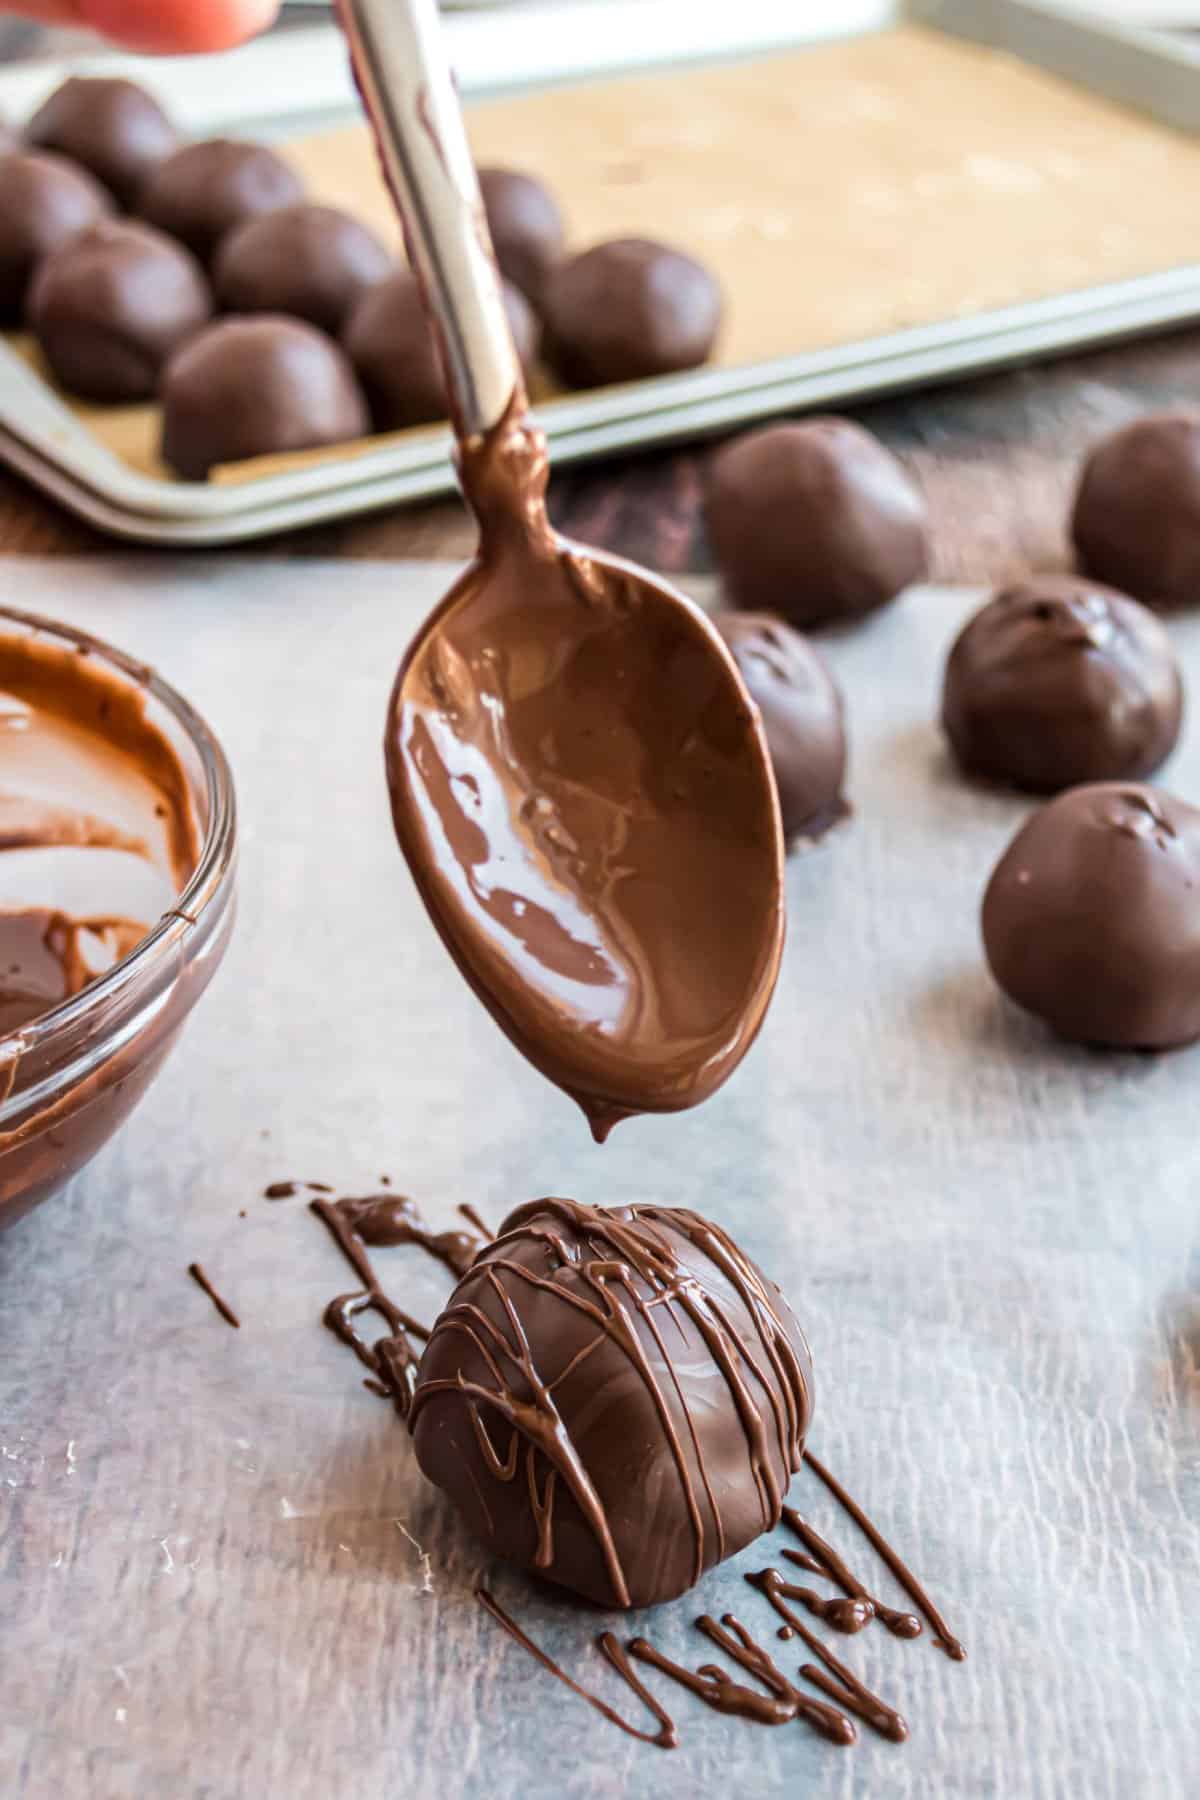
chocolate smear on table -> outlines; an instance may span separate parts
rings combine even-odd
[[[216,1289],[202,1266],[197,1261],[188,1265],[187,1272],[212,1302],[215,1309],[232,1328],[240,1328],[240,1320],[237,1314]]]

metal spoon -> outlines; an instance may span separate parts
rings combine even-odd
[[[739,1063],[760,1027],[777,977],[783,937],[783,846],[775,788],[760,722],[729,653],[698,607],[647,572],[559,537],[545,516],[546,440],[528,414],[470,154],[432,0],[341,0],[351,53],[442,353],[458,441],[459,480],[480,527],[478,554],[408,647],[392,693],[384,747],[395,830],[430,916],[468,981],[519,1050],[584,1108],[598,1142],[622,1116],[683,1109],[708,1097]]]

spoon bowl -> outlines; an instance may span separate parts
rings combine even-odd
[[[395,832],[434,923],[469,983],[520,1051],[583,1106],[598,1140],[624,1115],[681,1109],[707,1098],[734,1069],[758,1031],[776,981],[783,937],[783,845],[778,804],[763,729],[729,651],[697,606],[641,569],[561,539],[546,517],[546,440],[528,414],[458,100],[443,53],[435,0],[340,0],[353,60],[444,365],[458,445],[460,482],[481,529],[478,554],[409,647],[393,689],[384,744]]]
[[[463,456],[464,486],[480,508],[481,552],[420,631],[405,657],[392,693],[385,748],[395,830],[432,920],[477,995],[527,1059],[581,1104],[598,1139],[629,1113],[683,1109],[706,1099],[736,1066],[759,1030],[776,979],[783,938],[782,847],[777,801],[761,726],[723,643],[698,607],[632,564],[577,546],[552,532],[540,502],[546,473],[542,435],[520,415],[500,428],[504,446]],[[524,496],[522,507],[503,504],[510,483]]]

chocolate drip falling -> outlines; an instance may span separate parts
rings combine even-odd
[[[552,1198],[517,1208],[477,1258],[434,1327],[414,1393],[410,1422],[420,1466],[456,1501],[491,1548],[604,1605],[653,1604],[687,1590],[709,1568],[777,1524],[790,1475],[798,1468],[811,1410],[811,1362],[802,1333],[781,1296],[719,1227],[688,1211],[647,1206],[603,1209]],[[638,1488],[656,1494],[654,1509],[644,1506]]]
[[[215,1288],[202,1266],[197,1262],[189,1263],[187,1272],[208,1297],[221,1317],[233,1328],[240,1328],[240,1318]]]
[[[813,1615],[848,1635],[858,1631],[876,1617],[893,1636],[911,1640],[922,1633],[921,1621],[913,1614],[889,1607],[870,1594],[833,1549],[792,1507],[784,1506],[782,1519],[807,1547],[807,1555],[785,1548],[782,1555],[799,1566],[833,1581],[843,1589],[843,1598],[826,1599],[798,1586],[788,1585],[783,1589],[789,1598],[800,1600]]]
[[[679,1745],[676,1725],[637,1675],[624,1648],[612,1633],[605,1632],[595,1641],[605,1658],[658,1721],[659,1729],[653,1733],[639,1729],[622,1718],[612,1707],[578,1683],[536,1644],[485,1588],[476,1588],[476,1596],[488,1612],[517,1643],[544,1668],[630,1737],[666,1749],[674,1749]]]
[[[928,1622],[934,1634],[932,1642],[954,1661],[965,1661],[966,1649],[952,1633],[922,1585],[873,1523],[837,1480],[810,1451],[805,1450],[804,1459],[838,1502],[856,1523]]]

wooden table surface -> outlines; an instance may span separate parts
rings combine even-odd
[[[855,414],[907,460],[928,494],[934,520],[936,580],[987,583],[1031,566],[1061,567],[1068,553],[1063,530],[1078,459],[1092,440],[1139,411],[1200,400],[1200,328],[965,383],[896,397],[859,410]],[[610,460],[566,472],[552,484],[552,510],[559,525],[578,537],[669,572],[700,572],[711,566],[700,517],[706,446],[672,452]],[[270,554],[374,559],[466,556],[474,540],[471,525],[457,500],[389,510],[268,540]],[[94,554],[110,542],[8,473],[0,471],[0,554]]]

